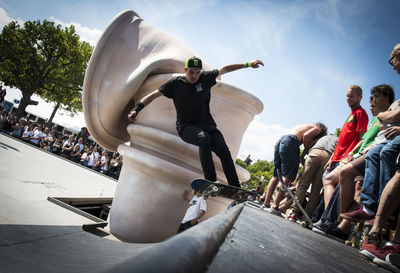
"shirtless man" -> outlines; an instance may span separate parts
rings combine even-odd
[[[277,173],[278,168],[281,171],[284,183],[288,185],[295,180],[297,174],[300,161],[300,146],[304,144],[304,149],[301,158],[303,159],[305,155],[315,142],[321,137],[327,134],[327,127],[321,123],[316,123],[314,124],[304,124],[296,126],[290,130],[289,134],[285,135],[280,138],[275,146],[274,153],[274,163],[273,176],[270,181],[267,190],[266,198],[262,208],[274,214],[280,214],[279,205],[280,202],[283,197],[283,193],[278,193],[272,205],[270,205],[270,201],[279,181]]]

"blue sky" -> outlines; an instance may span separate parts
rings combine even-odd
[[[273,146],[278,138],[296,124],[320,122],[326,123],[329,133],[342,126],[349,113],[345,96],[348,85],[359,84],[365,93],[361,104],[371,117],[368,102],[370,90],[373,86],[385,83],[394,86],[396,99],[400,98],[400,77],[387,62],[394,45],[400,42],[400,0],[335,0],[295,1],[207,1],[143,1],[63,1],[40,1],[0,0],[0,28],[12,20],[23,22],[28,20],[47,19],[66,26],[74,23],[80,37],[94,45],[102,32],[115,16],[123,10],[133,10],[152,25],[166,31],[189,46],[205,61],[213,67],[218,68],[226,64],[261,59],[266,66],[257,70],[241,70],[223,76],[223,80],[257,96],[264,103],[264,110],[250,125],[244,136],[238,157],[243,159],[251,152],[253,159],[273,160]],[[71,120],[64,115],[57,119],[83,126],[83,120],[80,115]],[[45,105],[40,103],[35,111],[41,110],[46,116],[50,115]]]

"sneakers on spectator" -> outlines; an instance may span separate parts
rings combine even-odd
[[[282,213],[278,208],[274,208],[270,206],[267,209],[267,207],[262,210],[264,210],[270,213],[278,216],[282,216],[281,213]]]
[[[262,204],[260,207],[261,210],[266,210],[270,208],[271,206],[268,204]]]
[[[371,220],[371,219],[375,218],[375,215],[370,215],[365,212],[364,212],[362,207],[358,207],[355,211],[351,212],[345,213],[340,214],[340,218],[341,217],[348,220],[363,221]]]
[[[289,215],[288,220],[292,222],[297,222],[299,219],[300,221],[300,219],[299,215],[293,212]]]
[[[328,234],[332,235],[344,241],[348,239],[349,235],[349,234],[344,233],[341,229],[336,226],[331,227],[333,228],[328,229]]]
[[[326,223],[321,221],[321,222],[314,225],[312,229],[312,231],[313,231],[320,234],[325,235],[328,233],[329,229],[331,229],[333,225],[334,224],[328,223]]]
[[[369,258],[370,260],[379,259],[383,261],[385,261],[386,256],[390,253],[400,253],[400,244],[396,244],[388,242],[389,243],[383,244],[383,243],[380,237],[379,233],[373,233],[369,235],[368,235],[366,240],[363,242],[360,253],[365,256]]]
[[[400,254],[396,253],[390,253],[386,256],[385,261],[386,265],[388,269],[394,272],[400,272]],[[382,264],[381,264],[380,265],[384,267],[386,266]]]

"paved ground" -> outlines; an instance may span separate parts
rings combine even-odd
[[[222,245],[207,272],[303,272],[307,273],[315,272],[388,272],[372,264],[361,256],[356,249],[301,227],[297,224],[248,205],[243,210],[231,231]]]
[[[100,193],[105,197],[113,197],[117,182],[99,174],[0,134],[0,272],[113,272],[147,272],[151,266],[153,272],[204,272],[208,267],[208,272],[376,272],[388,272],[362,258],[357,250],[303,228],[282,218],[275,216],[249,205],[239,205],[206,221],[187,231],[158,244],[132,244],[106,239],[105,234],[95,235],[82,230],[82,225],[96,223],[89,219],[48,201],[47,197],[99,197]]]

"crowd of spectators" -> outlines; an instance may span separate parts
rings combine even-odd
[[[391,85],[381,84],[372,88],[370,94],[370,110],[373,118],[369,124],[366,111],[359,105],[363,94],[360,86],[353,85],[348,88],[346,95],[350,113],[343,126],[338,137],[326,136],[315,139],[315,144],[308,151],[306,145],[306,137],[309,133],[300,134],[296,131],[281,138],[295,138],[294,145],[289,146],[287,141],[282,149],[280,141],[275,145],[274,162],[274,174],[270,181],[266,192],[260,197],[262,205],[261,209],[281,217],[288,210],[287,220],[311,227],[313,231],[336,239],[343,242],[347,241],[360,248],[360,253],[375,263],[396,272],[400,272],[400,200],[400,158],[400,99],[395,100],[395,93]],[[304,167],[302,176],[295,187],[297,201],[305,206],[304,212],[293,200],[284,199],[283,191],[275,190],[278,180],[277,170],[282,171],[282,183],[291,187],[295,182],[300,160]],[[390,55],[389,63],[400,76],[400,44],[397,44]],[[308,158],[298,160],[299,146],[304,143],[304,152],[308,152]],[[355,222],[371,228],[364,236],[353,227],[360,227]],[[306,191],[310,186],[311,190],[306,201]],[[386,230],[394,230],[391,236]]]
[[[100,146],[96,143],[88,140],[89,135],[85,127],[77,135],[71,134],[63,134],[56,131],[55,124],[50,127],[22,117],[18,119],[16,115],[9,113],[0,106],[0,132],[6,134],[58,156],[62,157],[116,179],[118,179],[123,162],[122,155],[108,151]]]

